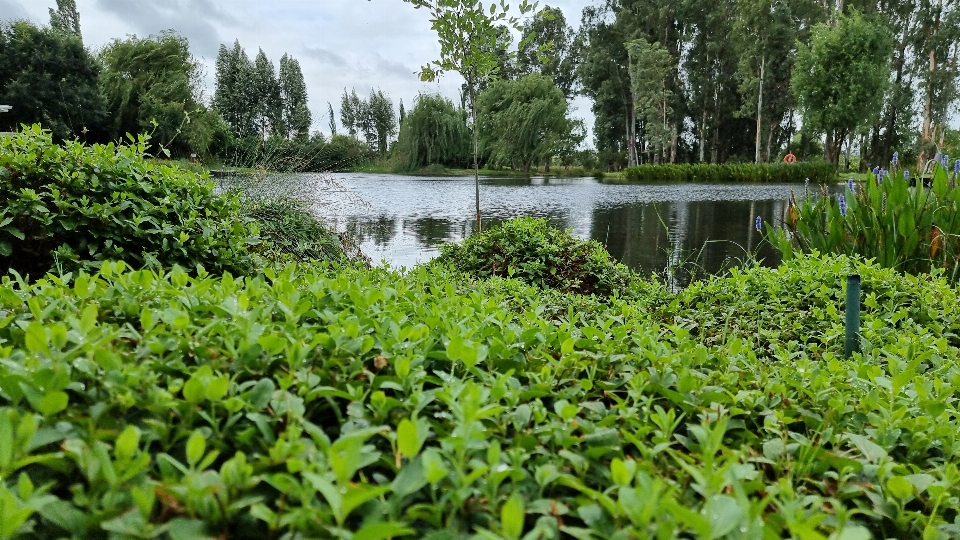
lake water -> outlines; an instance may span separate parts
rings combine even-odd
[[[754,224],[756,215],[780,225],[792,192],[803,198],[806,187],[802,184],[607,184],[592,178],[533,178],[481,178],[481,207],[485,228],[519,215],[546,217],[553,226],[570,229],[578,236],[600,241],[616,259],[646,274],[657,272],[677,279],[673,270],[682,265],[713,273],[739,264],[752,255],[771,266],[779,263],[778,253],[763,241]],[[345,196],[328,219],[357,238],[364,253],[376,262],[385,262],[394,267],[409,267],[437,256],[440,243],[460,241],[472,233],[474,226],[474,185],[472,177],[436,178],[356,173],[333,174],[333,180]]]

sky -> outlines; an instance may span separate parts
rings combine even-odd
[[[193,52],[206,68],[207,98],[212,95],[216,55],[221,44],[232,45],[237,39],[252,59],[261,47],[277,67],[284,52],[299,59],[307,84],[314,129],[329,134],[327,104],[331,102],[338,116],[340,97],[345,89],[354,89],[364,98],[375,88],[382,90],[398,105],[401,99],[408,111],[418,93],[439,92],[459,103],[460,77],[455,74],[445,74],[438,83],[423,83],[415,73],[421,66],[439,57],[439,48],[426,13],[400,0],[212,0],[77,0],[84,43],[95,51],[114,39],[134,35],[144,37],[171,29],[188,38]],[[42,24],[49,23],[48,9],[56,5],[55,0],[0,0],[0,19],[24,18]],[[569,23],[577,27],[582,9],[592,0],[551,0],[550,5],[563,11]],[[573,116],[583,118],[591,130],[590,100],[579,97],[573,102]]]

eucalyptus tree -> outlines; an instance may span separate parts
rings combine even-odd
[[[917,21],[913,38],[917,63],[915,70],[920,83],[922,104],[922,122],[920,134],[920,159],[932,157],[937,132],[942,134],[947,125],[948,116],[958,97],[958,83],[960,79],[960,11],[960,0],[918,0],[917,5]]]
[[[561,90],[554,85],[551,79],[538,74],[530,74],[515,80],[500,80],[495,82],[478,97],[478,108],[481,113],[479,122],[482,150],[492,166],[509,166],[529,172],[533,166],[542,163],[549,163],[569,138],[575,124],[567,117],[568,104]]]
[[[279,81],[283,120],[282,124],[284,132],[283,137],[304,140],[309,137],[309,132],[312,121],[312,116],[308,104],[308,97],[306,85],[300,64],[296,59],[284,53],[280,60]]]
[[[498,39],[503,37],[498,27],[503,26],[516,30],[520,29],[518,17],[511,15],[508,4],[491,2],[486,5],[480,0],[402,0],[419,9],[424,9],[428,12],[433,30],[437,33],[441,57],[421,67],[420,74],[421,80],[433,82],[446,72],[457,72],[464,78],[470,103],[474,140],[473,162],[476,194],[476,222],[478,231],[482,229],[480,208],[477,115],[476,99],[479,86],[495,77],[499,68],[496,46]],[[519,14],[524,15],[536,10],[536,3],[522,0],[519,7]]]
[[[580,31],[577,40],[583,46],[576,72],[582,84],[582,92],[593,101],[592,110],[595,117],[594,131],[596,147],[599,155],[605,157],[606,165],[611,166],[617,164],[621,155],[627,166],[637,165],[638,161],[636,146],[636,120],[629,73],[629,59],[625,43],[634,37],[633,31],[624,20],[616,16],[616,8],[605,1],[602,5],[586,7],[583,11]]]
[[[523,24],[522,35],[522,45],[517,52],[516,68],[518,75],[537,73],[552,78],[557,87],[562,91],[567,99],[573,98],[576,88],[576,67],[578,59],[578,42],[574,32],[560,9],[546,6]]]
[[[813,28],[810,46],[800,44],[793,74],[793,88],[806,124],[826,134],[825,159],[838,164],[840,146],[847,136],[875,118],[881,106],[890,71],[889,62],[893,46],[892,36],[886,26],[870,21],[854,10],[850,15],[837,15],[835,25],[819,24]]]
[[[793,96],[790,83],[797,42],[803,23],[790,0],[737,0],[737,17],[734,26],[733,38],[739,51],[740,60],[738,68],[739,89],[743,98],[740,113],[743,117],[755,117],[754,162],[769,161],[771,157],[771,147],[775,138],[780,138],[781,125],[794,108]],[[766,131],[766,152],[764,153],[764,131]]]
[[[629,56],[629,73],[631,81],[631,88],[637,119],[645,125],[646,141],[650,143],[650,148],[654,163],[659,164],[676,135],[676,125],[671,100],[673,92],[668,85],[671,74],[675,69],[675,61],[669,52],[659,43],[651,43],[642,38],[625,43]]]

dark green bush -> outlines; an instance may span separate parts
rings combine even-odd
[[[484,280],[472,291],[447,272],[293,268],[245,278],[125,269],[106,262],[98,275],[24,283],[5,278],[0,284],[0,540],[90,539],[448,539],[806,538],[810,539],[957,538],[960,501],[960,357],[955,341],[960,322],[960,294],[941,279],[918,279],[868,265],[857,265],[866,287],[863,315],[864,354],[844,359],[840,278],[851,263],[843,258],[801,258],[777,270],[757,268],[709,282],[670,300],[677,317],[660,323],[643,307],[621,300],[570,305],[560,320],[545,318],[544,291],[514,280]],[[756,347],[755,335],[765,335],[767,346]]]
[[[535,286],[573,293],[606,296],[629,293],[637,280],[636,275],[628,268],[613,259],[599,242],[578,239],[569,232],[550,227],[546,219],[525,217],[511,220],[468,238],[460,244],[441,245],[441,255],[430,264],[449,264],[459,271],[481,279],[495,276],[516,278]]]
[[[815,183],[828,183],[837,181],[837,170],[834,165],[824,162],[803,162],[792,164],[781,163],[765,164],[735,164],[713,165],[706,164],[658,165],[645,165],[623,169],[623,177],[629,181],[676,182],[716,182],[743,183],[766,182],[803,182],[808,178]]]
[[[99,145],[88,146],[74,141],[61,146],[54,143],[49,133],[36,126],[0,140],[0,272],[11,270],[37,277],[48,271],[71,271],[80,268],[96,268],[103,260],[123,260],[136,267],[155,262],[167,267],[176,264],[191,268],[201,264],[209,271],[249,272],[253,262],[247,246],[259,242],[255,225],[240,215],[237,198],[214,195],[212,183],[180,169],[144,159],[145,139],[131,146]]]

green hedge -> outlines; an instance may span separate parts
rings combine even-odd
[[[626,168],[623,172],[624,178],[629,181],[674,182],[720,182],[743,183],[780,182],[786,183],[795,182],[803,182],[808,179],[815,184],[837,182],[837,170],[834,165],[824,162],[803,162],[792,164],[781,163],[767,164],[728,164],[720,165],[698,164],[668,165],[645,165]]]
[[[842,359],[842,281],[850,261],[801,258],[776,270],[754,269],[695,285],[652,311],[620,300],[569,302],[513,279],[477,289],[455,276],[416,269],[405,274],[350,268],[289,269],[243,279],[128,269],[106,262],[97,276],[0,283],[0,539],[109,538],[519,539],[680,538],[955,538],[960,532],[960,432],[957,292],[940,279],[917,279],[864,264],[856,268],[864,278],[864,355]]]
[[[49,132],[35,125],[11,136],[0,137],[0,272],[11,270],[37,278],[48,271],[67,272],[81,268],[94,269],[104,260],[124,260],[137,267],[154,262],[167,267],[177,264],[190,268],[202,265],[209,271],[248,272],[255,264],[247,248],[259,242],[255,225],[241,215],[238,198],[214,195],[212,183],[180,168],[145,159],[145,138],[130,146],[88,145],[75,141],[55,145]]]

